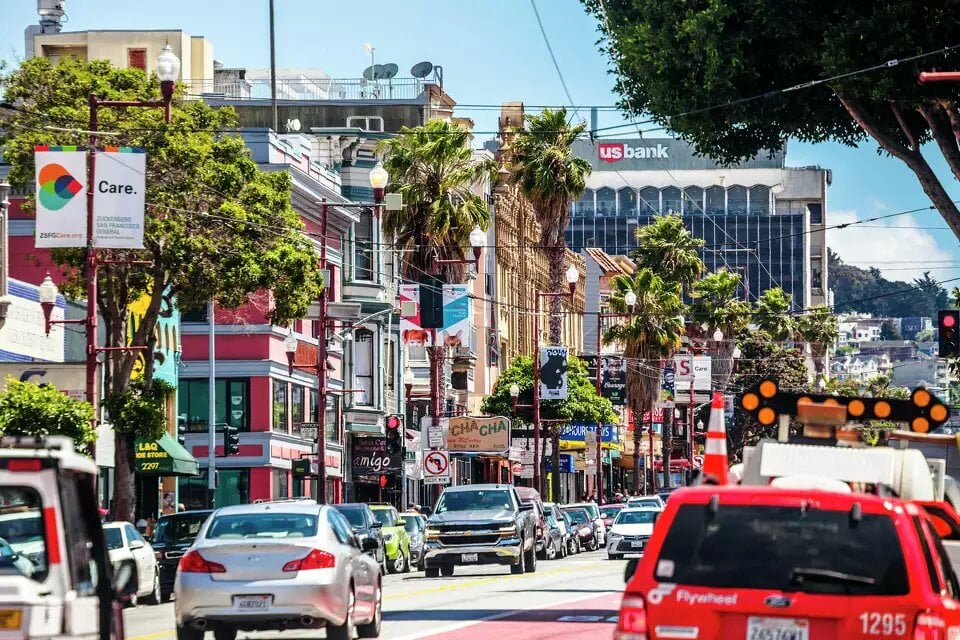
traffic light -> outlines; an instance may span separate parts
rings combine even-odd
[[[403,418],[399,415],[387,415],[385,425],[386,449],[389,454],[398,454],[402,452],[403,448]]]
[[[956,357],[960,356],[960,337],[957,336],[960,331],[960,310],[939,310],[938,315],[939,345],[939,357],[943,358]]]
[[[389,479],[387,475],[383,474],[381,474],[378,479],[379,486],[381,489],[386,488],[389,481]]]
[[[239,451],[239,433],[237,427],[228,426],[224,426],[223,430],[224,440],[224,456],[238,455]]]
[[[185,423],[179,423],[177,429],[178,441],[181,446],[186,446],[186,440],[185,435],[187,431]]]

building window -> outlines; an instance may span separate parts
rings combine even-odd
[[[594,190],[586,189],[579,200],[575,204],[574,215],[580,217],[589,216],[593,217],[594,205]]]
[[[371,209],[362,209],[360,216],[360,221],[354,225],[355,235],[355,268],[354,279],[364,281],[374,281],[374,262],[373,231],[374,218]]]
[[[695,186],[690,186],[683,189],[683,213],[687,215],[702,214],[703,204],[703,189]]]
[[[289,490],[289,471],[285,469],[273,469],[273,498],[277,499],[281,499],[290,497]]]
[[[659,213],[659,190],[653,187],[647,187],[639,190],[640,210],[640,214],[655,214]]]
[[[681,210],[681,196],[680,189],[676,187],[668,187],[663,189],[662,193],[663,209],[663,213],[679,213]]]
[[[385,388],[391,391],[395,389],[395,373],[396,351],[396,342],[392,339],[388,339],[386,343],[386,366],[384,370],[385,384]]]
[[[712,215],[721,215],[725,213],[725,191],[723,187],[717,186],[711,186],[706,191],[706,213]]]
[[[215,491],[215,505],[219,507],[249,503],[249,469],[227,469],[217,468],[217,487]],[[182,477],[178,478],[179,501],[189,510],[209,508],[206,469],[202,469],[197,477]]]
[[[273,410],[272,414],[273,418],[272,427],[273,431],[289,432],[288,419],[289,412],[287,403],[288,399],[287,382],[274,379],[273,381],[272,406]]]
[[[305,387],[298,385],[292,385],[291,390],[291,404],[292,426],[292,433],[298,435],[300,431],[300,424],[306,421],[306,391]]]
[[[765,215],[769,214],[770,204],[770,191],[769,187],[762,185],[758,185],[750,188],[750,202],[749,213],[756,215]]]
[[[728,213],[732,215],[747,214],[747,188],[740,185],[734,185],[728,189]]]
[[[361,328],[356,331],[353,343],[353,366],[355,381],[354,388],[362,391],[353,395],[359,405],[372,406],[374,402],[374,345],[373,334],[370,330]]]
[[[250,431],[249,414],[250,397],[249,388],[249,379],[225,379],[217,378],[215,382],[215,416],[214,423],[219,426],[226,424],[237,428],[241,431]],[[209,385],[207,379],[188,379],[179,381],[178,398],[178,421],[186,427],[187,431],[206,432],[209,407]]]
[[[812,203],[807,205],[807,208],[810,214],[810,224],[816,224],[818,225],[823,224],[823,209],[821,203]]]
[[[619,191],[618,197],[619,199],[619,215],[624,217],[633,218],[637,215],[637,192],[631,188],[624,188]]]
[[[146,49],[142,48],[127,48],[127,68],[136,69],[146,72]]]
[[[376,116],[352,116],[347,118],[346,122],[346,126],[351,128],[356,127],[365,131],[384,132],[384,121],[382,117]]]
[[[597,191],[597,217],[611,217],[616,215],[617,206],[616,205],[616,192],[610,188],[602,188]]]

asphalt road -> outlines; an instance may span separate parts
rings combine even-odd
[[[539,561],[536,573],[513,576],[507,567],[481,567],[458,569],[454,577],[427,579],[422,572],[386,576],[384,583],[384,618],[382,638],[389,640],[471,640],[475,638],[492,638],[498,640],[545,640],[555,638],[567,640],[611,637],[623,587],[624,561],[609,561],[602,550],[551,562]],[[158,606],[139,606],[125,612],[127,640],[169,640],[175,638],[172,602]],[[288,632],[240,633],[241,638],[271,639],[318,638],[317,632]]]

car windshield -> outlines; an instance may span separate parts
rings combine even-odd
[[[593,503],[586,503],[582,504],[571,505],[579,509],[582,509],[587,511],[591,519],[596,519],[600,517],[599,507]]]
[[[123,545],[121,532],[118,527],[111,527],[109,528],[104,528],[103,530],[108,550],[113,550],[121,548]]]
[[[25,575],[39,582],[45,580],[47,573],[47,557],[42,515],[42,503],[39,495],[33,488],[14,486],[0,487],[0,537],[4,543],[0,550],[0,575],[9,574]]]
[[[436,508],[435,513],[475,510],[509,510],[514,508],[509,490],[491,489],[489,490],[457,491],[445,492],[438,503]]]
[[[407,514],[403,516],[405,523],[405,528],[408,533],[412,534],[421,532],[423,528],[422,520],[418,516],[411,514]]]
[[[365,520],[361,509],[353,507],[337,507],[337,509],[348,521],[352,527],[365,527]]]
[[[600,508],[600,513],[602,518],[612,518],[616,517],[619,512],[625,507],[622,506],[618,506],[614,507],[604,507]]]
[[[660,507],[662,503],[659,498],[655,497],[651,497],[647,498],[641,498],[629,500],[628,505],[631,507],[645,507],[649,506],[656,507]]]
[[[621,511],[614,522],[614,525],[651,524],[655,522],[657,512],[649,510],[635,511],[627,510],[629,511]]]
[[[860,595],[903,595],[909,593],[909,584],[899,537],[893,519],[885,514],[863,514],[859,521],[852,519],[849,511],[822,510],[775,506],[721,506],[714,516],[708,515],[706,505],[683,505],[670,526],[657,562],[655,579],[683,585],[694,585],[715,588],[738,588]]]
[[[208,517],[206,513],[200,514],[189,514],[165,516],[160,519],[152,537],[151,541],[156,544],[178,545],[191,543],[196,539],[200,529]]]
[[[395,512],[391,509],[372,509],[375,519],[385,527],[391,527],[396,526],[396,520],[397,520]]]
[[[566,511],[567,514],[572,522],[576,524],[581,524],[590,522],[592,519],[585,509],[571,509]]]
[[[314,514],[285,513],[240,513],[219,516],[214,520],[206,534],[206,539],[290,538],[300,538],[317,536],[317,518]]]

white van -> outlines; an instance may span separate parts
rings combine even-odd
[[[120,599],[111,582],[112,577],[99,516],[95,487],[97,470],[93,461],[75,452],[72,441],[62,437],[49,437],[44,439],[4,437],[0,440],[0,640],[11,638],[89,640],[123,639]],[[128,570],[116,580],[133,584]]]

